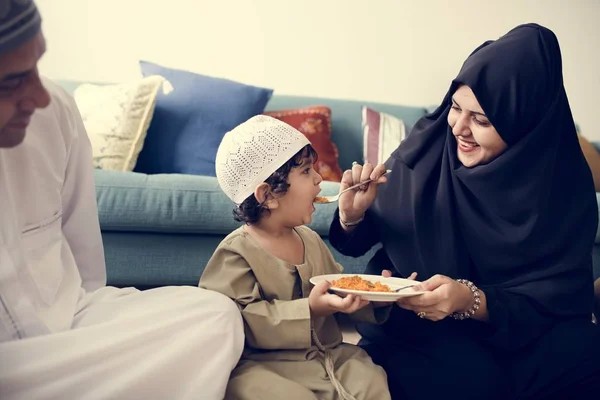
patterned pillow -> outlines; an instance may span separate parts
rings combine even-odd
[[[74,97],[82,116],[84,124],[92,145],[94,167],[106,170],[129,171],[133,170],[141,150],[154,112],[158,90],[165,81],[164,77],[156,76],[150,76],[137,81],[112,85],[102,85],[82,84],[74,92]]]
[[[300,131],[307,137],[318,154],[318,160],[315,166],[315,170],[322,176],[325,181],[341,182],[342,171],[338,163],[338,151],[336,146],[331,140],[331,110],[325,106],[312,106],[304,108],[265,112],[264,114],[278,119],[290,125]]]
[[[406,136],[405,126],[403,121],[391,115],[371,109],[363,105],[362,112],[362,123],[364,143],[363,151],[364,153],[364,161],[375,165],[385,162]]]

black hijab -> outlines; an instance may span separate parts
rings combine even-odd
[[[482,288],[495,287],[530,298],[539,306],[555,315],[570,315],[589,309],[592,292],[591,254],[598,220],[597,205],[592,177],[579,145],[574,122],[563,83],[561,55],[557,38],[550,30],[535,24],[520,25],[497,40],[485,42],[469,56],[439,107],[417,123],[407,138],[385,164],[394,171],[388,176],[389,182],[382,186],[371,211],[377,218],[385,251],[397,272],[404,277],[417,270],[420,281],[439,273],[455,278],[469,279]],[[447,121],[452,95],[461,84],[469,86],[489,119],[508,146],[505,152],[489,163],[468,168],[458,161],[456,140]]]

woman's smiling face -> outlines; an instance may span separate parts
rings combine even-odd
[[[465,85],[461,85],[453,95],[451,109],[448,115],[448,122],[456,139],[458,159],[465,167],[473,167],[479,165],[488,163],[503,153],[506,149],[507,145],[490,122],[483,111],[471,89]]]

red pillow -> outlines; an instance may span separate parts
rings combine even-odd
[[[266,112],[264,114],[278,119],[286,123],[300,131],[307,137],[318,154],[318,160],[315,166],[315,170],[322,176],[324,180],[330,181],[341,182],[342,171],[338,163],[338,149],[331,140],[331,109],[325,106],[312,106],[303,108],[295,109]]]

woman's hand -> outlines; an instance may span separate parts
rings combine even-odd
[[[454,312],[463,312],[468,310],[473,305],[474,299],[473,293],[467,286],[460,283],[455,280],[443,275],[436,275],[414,287],[411,290],[420,291],[426,291],[426,293],[416,296],[400,298],[397,302],[398,306],[405,309],[413,311],[424,318],[434,321],[438,321],[443,319]]]
[[[382,307],[387,306],[393,304],[393,302],[372,302],[374,308]],[[382,270],[382,276],[387,278],[392,276],[392,272],[389,270]],[[417,276],[417,272],[413,272],[407,279],[411,280],[415,280]]]
[[[376,197],[378,184],[384,183],[388,180],[383,175],[386,170],[383,164],[378,165],[374,168],[372,164],[367,163],[363,166],[357,163],[353,163],[352,169],[344,172],[341,182],[340,191],[347,189],[349,187],[369,179],[373,179],[373,182],[358,189],[347,192],[340,197],[338,204],[339,205],[340,217],[343,221],[348,222],[356,221],[362,218],[367,209],[371,206]]]
[[[330,315],[336,312],[341,312],[349,314],[353,313],[369,304],[369,301],[360,299],[362,297],[351,294],[343,298],[334,294],[328,293],[331,283],[326,281],[323,281],[314,286],[309,295],[309,306],[311,314],[311,317],[321,317]]]
[[[389,270],[382,270],[382,276],[387,277],[392,277],[392,272]],[[406,279],[411,280],[415,280],[417,276],[417,272],[414,272]]]

